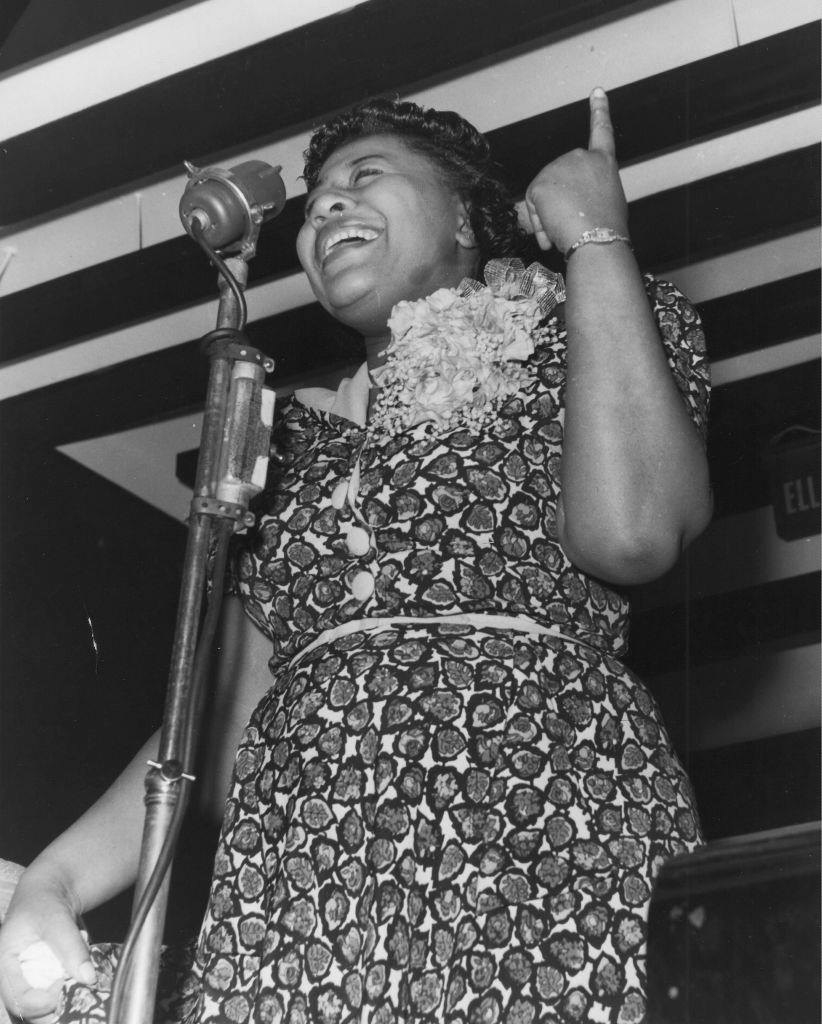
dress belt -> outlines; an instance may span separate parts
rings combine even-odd
[[[295,654],[286,666],[286,671],[297,666],[302,658],[317,648],[356,632],[381,632],[399,625],[465,625],[506,629],[524,633],[536,637],[552,637],[590,648],[600,655],[605,653],[578,638],[562,632],[552,626],[546,626],[524,615],[511,616],[487,613],[455,613],[449,615],[424,617],[410,616],[378,617],[349,620],[324,631],[310,643]]]

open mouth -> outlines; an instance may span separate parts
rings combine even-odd
[[[351,248],[359,247],[372,241],[379,236],[379,231],[359,226],[352,226],[345,228],[341,228],[329,234],[322,244],[320,255],[321,264],[325,262],[330,255]]]

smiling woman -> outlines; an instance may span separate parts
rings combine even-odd
[[[385,135],[354,140],[336,151],[324,165],[321,177],[308,198],[305,223],[300,231],[297,246],[300,259],[320,303],[338,319],[361,332],[370,351],[387,343],[386,323],[393,307],[401,299],[422,297],[439,287],[453,287],[476,270],[478,250],[464,201],[443,179],[433,161],[411,149],[399,136]]]
[[[648,691],[624,665],[628,610],[621,586],[660,575],[705,524],[711,507],[703,448],[707,397],[704,341],[696,312],[674,287],[641,275],[632,255],[606,96],[593,90],[588,145],[550,162],[528,188],[523,223],[543,249],[554,246],[567,256],[566,276],[517,260],[526,236],[478,132],[458,116],[380,99],[342,115],[316,133],[306,156],[308,199],[297,250],[317,298],[334,317],[363,334],[369,361],[337,390],[307,389],[281,405],[274,438],[283,457],[270,474],[253,535],[237,543],[217,670],[217,704],[210,731],[208,797],[224,822],[199,944],[167,959],[158,1019],[179,1022],[271,1021],[380,1024],[610,1020],[638,1022],[644,1018],[645,924],[652,880],[664,860],[701,842],[691,789]],[[104,1019],[114,948],[84,945],[77,914],[132,881],[136,867],[142,763],[156,748],[151,740],[102,800],[34,862],[21,881],[0,941],[4,999],[33,1019],[54,1011],[73,1024]],[[37,942],[51,946],[68,980],[37,991],[20,972],[28,949]]]
[[[319,272],[336,228],[367,227],[379,234],[383,247],[376,246],[367,256],[380,265],[379,304],[370,315],[367,300],[353,308],[325,305],[333,314],[376,342],[368,347],[376,351],[386,339],[386,323],[393,305],[401,299],[421,298],[439,287],[456,286],[466,276],[476,275],[480,266],[494,256],[517,256],[526,241],[508,195],[491,160],[487,141],[475,128],[453,113],[424,111],[415,104],[375,99],[342,116],[316,132],[306,153],[305,180],[309,190],[305,223],[298,238],[298,255],[320,300],[325,304]],[[367,287],[367,274],[351,275],[352,292]],[[365,321],[346,319],[363,313]],[[371,304],[377,301],[377,293],[371,292]],[[349,277],[339,275],[343,286]]]

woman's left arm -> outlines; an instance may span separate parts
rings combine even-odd
[[[562,466],[562,496],[557,518],[560,541],[570,560],[583,570],[612,583],[627,585],[648,581],[670,569],[684,547],[705,528],[711,513],[710,485],[703,444],[677,388],[639,270],[629,245],[619,241],[608,244],[581,244],[568,258],[566,279],[567,375]],[[591,127],[589,149],[571,151],[542,170],[526,193],[526,209],[538,243],[546,249],[555,244],[564,253],[588,230],[605,227],[627,237],[627,205],[619,177],[607,99],[601,89],[591,95]]]

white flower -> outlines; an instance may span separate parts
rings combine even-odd
[[[540,320],[565,296],[562,279],[534,263],[526,270],[518,260],[495,260],[486,267],[487,286],[467,279],[456,289],[440,289],[423,299],[399,302],[393,309],[388,324],[392,335],[384,365],[373,371],[372,378],[380,387],[368,432],[374,440],[383,440],[398,431],[423,422],[431,422],[434,429],[447,429],[461,424],[477,428],[496,417],[499,405],[529,382],[532,373],[522,365],[532,354]]]

